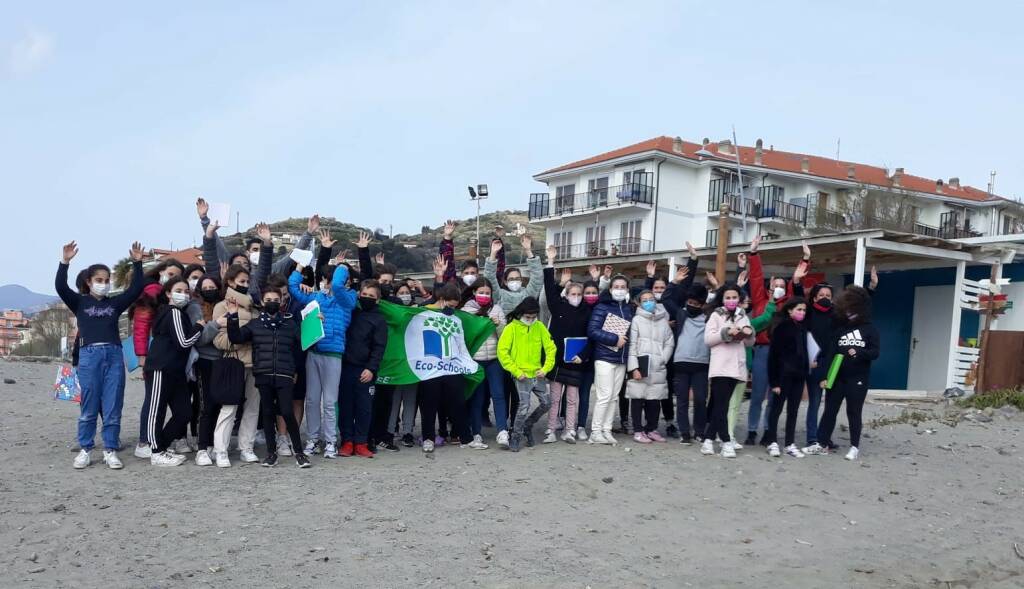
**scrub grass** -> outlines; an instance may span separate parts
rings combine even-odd
[[[969,408],[981,409],[990,408],[997,409],[1007,405],[1013,406],[1024,412],[1024,390],[1020,389],[998,389],[981,394],[977,394],[970,397],[958,400],[957,403],[960,407]]]

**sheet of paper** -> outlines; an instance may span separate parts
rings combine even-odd
[[[209,209],[207,215],[211,223],[216,222],[222,227],[226,227],[230,225],[231,219],[231,208],[230,204],[222,203],[209,203]]]
[[[302,266],[310,266],[313,258],[313,253],[311,250],[293,249],[290,254],[290,258]]]

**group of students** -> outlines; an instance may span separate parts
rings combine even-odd
[[[514,452],[535,445],[535,423],[545,419],[544,442],[618,444],[615,433],[630,433],[638,444],[698,441],[702,453],[733,457],[762,430],[761,443],[773,457],[782,455],[775,430],[785,407],[784,451],[792,457],[830,453],[839,447],[831,439],[838,412],[845,402],[851,445],[846,458],[857,459],[870,364],[879,355],[879,334],[871,323],[871,293],[878,280],[873,269],[871,290],[849,285],[839,294],[828,283],[815,284],[803,299],[811,252],[806,247],[791,280],[764,277],[756,238],[739,258],[737,279],[721,283],[709,272],[706,285],[697,283],[698,256],[689,242],[690,259],[669,280],[650,261],[644,286],[632,289],[629,277],[593,266],[583,281],[566,269],[556,277],[557,248],[549,245],[543,265],[527,234],[520,238],[530,278],[505,263],[504,231],[497,226],[483,269],[471,258],[456,269],[452,221],[445,224],[431,291],[415,280],[397,278],[396,267],[370,255],[371,235],[363,233],[356,242],[359,266],[351,265],[314,214],[296,248],[316,251],[314,265],[305,268],[287,256],[275,260],[269,226],[260,223],[242,251],[230,252],[207,217],[208,206],[201,198],[196,205],[204,234],[202,266],[164,260],[144,273],[142,245],[131,246],[131,280],[121,294],[110,296],[111,270],[97,263],[79,273],[73,289],[68,286],[68,267],[78,250],[75,241],[65,245],[56,278],[56,292],[77,318],[76,359],[82,392],[75,469],[90,466],[98,417],[102,419],[103,462],[113,470],[124,467],[117,454],[126,375],[117,322],[127,310],[146,387],[134,455],[156,466],[180,466],[192,452],[197,466],[230,467],[230,441],[235,433],[240,461],[271,467],[290,455],[301,469],[311,466],[309,455],[373,457],[379,451],[420,445],[425,453],[447,443],[486,451],[482,428],[494,425],[496,445]],[[388,340],[388,323],[379,305],[419,306],[448,316],[458,311],[489,320],[494,327],[472,355],[485,377],[468,396],[463,375],[447,374],[401,386],[377,383]],[[306,351],[301,344],[299,318],[304,306],[318,303],[325,336]],[[748,380],[752,382],[746,441],[742,445],[733,434]],[[807,446],[796,447],[797,413],[807,390]],[[843,358],[827,392],[824,413],[817,419],[829,362],[838,355]],[[262,462],[255,452],[260,426],[267,450]],[[667,422],[664,436],[658,431],[661,413]],[[413,437],[418,412],[421,437]]]

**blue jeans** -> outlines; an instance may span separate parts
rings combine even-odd
[[[117,345],[93,345],[81,349],[78,370],[79,381],[82,389],[78,427],[78,443],[83,450],[93,449],[98,416],[102,415],[102,435],[104,448],[108,450],[117,450],[120,446],[119,438],[125,385],[125,368],[121,347]]]
[[[485,361],[479,361],[478,364],[484,369],[485,379],[477,387],[469,400],[469,422],[471,435],[477,435],[481,433],[483,418],[483,409],[488,390],[494,409],[496,431],[508,430],[508,419],[504,388],[504,371],[497,359]]]
[[[807,377],[806,382],[808,397],[808,404],[806,414],[806,434],[808,446],[818,442],[817,432],[818,428],[818,414],[822,395],[822,391],[819,385],[821,381],[826,379],[828,370],[828,366],[817,366]]]
[[[583,374],[579,391],[579,403],[577,423],[578,427],[584,427],[587,421],[591,391],[594,381],[594,369],[592,364]]]
[[[748,418],[748,432],[756,432],[759,428],[766,429],[766,419],[762,419],[762,406],[765,400],[769,387],[768,368],[769,345],[758,345],[753,348],[752,385]]]

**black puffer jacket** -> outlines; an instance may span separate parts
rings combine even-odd
[[[555,280],[554,268],[546,267],[544,271],[544,291],[548,308],[551,314],[549,331],[557,350],[556,367],[549,377],[555,381],[572,386],[581,386],[582,378],[585,372],[593,370],[593,364],[590,358],[591,352],[590,341],[580,355],[582,364],[564,363],[564,355],[565,337],[587,337],[587,326],[591,313],[591,308],[583,302],[574,307],[560,295],[562,289]]]
[[[229,314],[227,330],[229,340],[234,344],[252,343],[252,369],[254,375],[274,375],[292,377],[296,374],[296,350],[301,348],[299,324],[291,314],[279,314],[271,317],[266,313],[261,313],[259,317],[253,319],[243,326],[239,326],[238,314]]]
[[[384,317],[375,307],[368,311],[358,308],[353,313],[351,323],[346,334],[346,347],[343,359],[343,363],[370,370],[376,378],[388,340],[388,327]]]
[[[803,322],[798,323],[789,317],[780,321],[772,330],[768,364],[769,382],[771,387],[781,387],[783,378],[805,376],[809,371],[809,365],[807,345],[807,329]]]

